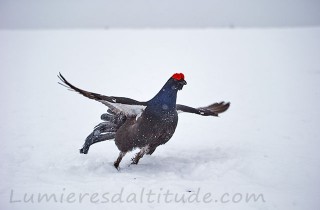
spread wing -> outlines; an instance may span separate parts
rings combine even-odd
[[[58,76],[62,83],[58,82],[61,85],[68,88],[69,90],[77,92],[86,97],[100,102],[106,105],[112,112],[117,113],[121,112],[125,114],[126,115],[137,115],[143,111],[147,105],[147,103],[145,102],[136,101],[136,100],[124,97],[121,97],[107,96],[91,92],[80,89],[73,85],[64,78],[60,72]]]
[[[111,112],[116,113],[122,113],[128,116],[136,116],[143,112],[143,111],[147,105],[147,102],[143,102],[137,101],[133,99],[122,97],[107,96],[87,91],[80,89],[73,85],[64,78],[60,72],[58,76],[62,83],[59,82],[62,86],[67,87],[69,90],[77,92],[86,97],[100,102],[104,104],[109,108]],[[185,112],[197,114],[204,116],[217,116],[221,113],[226,111],[229,108],[230,104],[229,102],[222,102],[216,103],[210,105],[206,107],[195,108],[183,105],[177,104],[176,108],[178,113]]]
[[[225,112],[230,106],[230,102],[226,102],[228,103],[221,101],[223,102],[215,103],[205,107],[195,108],[183,105],[177,104],[176,108],[178,112],[178,113],[185,112],[197,114],[204,116],[218,116],[218,114]]]

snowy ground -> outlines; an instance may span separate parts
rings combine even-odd
[[[146,30],[38,31],[0,31],[0,67],[1,77],[0,90],[1,96],[0,113],[1,117],[0,134],[2,145],[0,172],[0,209],[164,209],[262,209],[285,209],[314,210],[320,207],[320,155],[318,151],[320,144],[320,87],[320,28],[293,29]],[[80,155],[78,150],[93,127],[100,122],[99,116],[107,110],[102,104],[89,100],[58,85],[56,76],[59,71],[74,84],[88,90],[108,95],[125,96],[141,100],[149,100],[174,72],[184,72],[188,85],[178,94],[178,102],[197,107],[223,100],[231,102],[231,108],[218,118],[185,114],[179,115],[179,125],[173,138],[165,145],[158,148],[154,155],[144,157],[138,166],[128,166],[134,153],[130,154],[122,161],[120,173],[112,165],[119,152],[112,141],[93,145],[88,155]],[[38,202],[38,193],[57,196],[57,202],[53,200]],[[256,202],[244,200],[247,194],[263,195]],[[190,201],[185,203],[172,201],[176,194],[178,199],[183,196]],[[24,194],[34,196],[33,203],[24,201]]]

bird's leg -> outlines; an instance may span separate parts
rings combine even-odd
[[[138,164],[139,161],[144,155],[145,154],[149,152],[149,145],[148,145],[144,147],[136,154],[137,155],[133,158],[132,159],[132,163],[130,164]]]
[[[114,167],[118,170],[119,170],[119,165],[122,159],[126,154],[126,152],[120,152],[118,158],[117,159],[114,163]]]
[[[131,164],[138,164],[138,163],[141,157],[142,158],[144,155],[145,154],[141,152],[141,150],[134,156],[136,157],[132,158],[132,160]]]

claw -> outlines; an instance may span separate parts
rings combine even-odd
[[[120,171],[119,163],[115,162],[114,163],[114,167],[119,171]]]

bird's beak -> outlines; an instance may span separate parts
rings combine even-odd
[[[183,79],[184,80],[180,80],[178,83],[178,90],[182,90],[183,86],[187,84],[187,82]]]
[[[185,85],[187,85],[187,82],[185,80],[181,80],[180,82],[179,80],[180,84]]]

